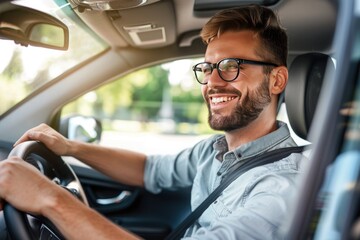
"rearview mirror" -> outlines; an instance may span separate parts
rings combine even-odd
[[[66,45],[66,33],[64,28],[50,24],[45,23],[41,23],[39,24],[35,24],[31,29],[29,35],[29,43],[30,45],[39,46],[44,46],[60,48],[64,48]]]
[[[69,43],[69,31],[66,25],[56,18],[46,13],[33,9],[17,5],[14,3],[8,3],[7,7],[0,9],[0,39],[11,40],[18,44],[25,46],[31,45],[34,46],[47,48],[61,50],[67,50]]]

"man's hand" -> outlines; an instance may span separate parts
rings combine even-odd
[[[42,214],[41,207],[46,205],[46,201],[49,201],[54,194],[61,189],[38,171],[35,167],[27,163],[20,158],[16,157],[12,157],[0,162],[0,198],[12,204],[17,209],[31,213],[38,214]]]
[[[46,147],[53,151],[56,154],[60,156],[68,155],[69,154],[70,144],[68,139],[67,139],[59,133],[47,125],[45,124],[41,124],[29,130],[22,135],[14,145],[15,146],[21,143],[26,141],[31,140],[39,141],[46,145]]]

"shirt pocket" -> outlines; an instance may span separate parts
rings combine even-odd
[[[212,207],[214,212],[217,217],[225,217],[232,213],[232,212],[226,205],[223,200],[221,196],[213,202]]]

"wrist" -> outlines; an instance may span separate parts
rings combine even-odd
[[[41,215],[47,218],[51,219],[57,216],[62,214],[71,203],[70,203],[74,198],[68,191],[64,189],[59,186],[55,186],[51,191],[51,192],[46,195],[43,199],[44,200],[40,211]]]
[[[66,155],[69,156],[76,157],[78,155],[79,149],[78,151],[80,142],[72,140],[68,140],[67,143],[67,150]]]

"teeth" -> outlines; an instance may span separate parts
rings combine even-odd
[[[229,101],[234,99],[236,97],[214,97],[210,100],[213,101],[211,102],[215,104]]]

